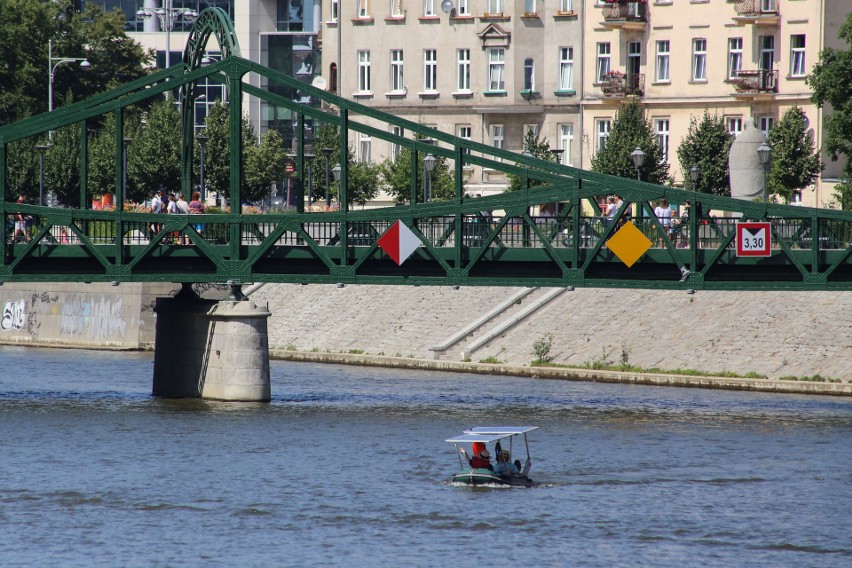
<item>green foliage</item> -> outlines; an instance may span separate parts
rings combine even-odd
[[[230,106],[219,100],[209,108],[206,120],[206,129],[205,133],[208,137],[205,148],[205,185],[208,191],[216,192],[230,200],[230,176],[231,172],[230,163]],[[244,168],[248,148],[256,144],[254,129],[245,117],[242,117],[242,132],[241,139]],[[243,201],[247,200],[250,193],[246,180],[248,174],[244,171],[240,187]]]
[[[664,185],[669,179],[669,165],[661,160],[661,151],[655,140],[651,126],[645,118],[642,108],[638,102],[632,101],[626,104],[617,112],[609,135],[603,148],[596,152],[591,162],[592,170],[606,174],[635,179],[637,172],[630,155],[638,146],[645,154],[644,162],[639,171],[642,181]]]
[[[116,167],[116,147],[115,132],[116,124],[114,112],[103,116],[102,128],[89,136],[88,159],[87,201],[94,197],[99,197],[106,193],[111,193],[115,191]]]
[[[779,195],[787,204],[791,201],[795,192],[812,184],[821,170],[819,155],[815,149],[813,140],[806,130],[805,116],[801,108],[793,107],[786,111],[779,122],[769,133],[768,142],[772,148],[771,163],[767,186],[768,192]]]
[[[388,158],[380,164],[379,168],[388,193],[396,197],[398,201],[411,201],[413,170],[412,172],[413,150],[403,146],[396,161]],[[431,191],[431,200],[436,201],[453,199],[455,195],[454,177],[445,158],[434,154],[435,160],[433,169],[430,175]],[[418,182],[416,202],[422,203],[423,199],[424,168],[423,159],[427,152],[418,151],[416,173]],[[414,138],[421,140],[426,137],[418,133]]]
[[[550,354],[552,346],[553,338],[551,334],[547,334],[546,336],[535,341],[533,347],[534,363],[549,362],[555,357]]]
[[[284,142],[283,138],[277,131],[269,130],[262,135],[259,145],[254,143],[244,147],[244,188],[241,196],[243,201],[258,201],[270,196],[275,183],[285,179],[286,175],[287,156],[283,148]]]
[[[140,121],[131,120],[130,128],[126,128],[132,141],[128,148],[128,192],[127,199],[140,202],[146,198],[148,192],[163,188],[170,192],[179,193],[181,174],[180,170],[181,148],[180,115],[173,100],[158,96],[152,102],[151,106],[143,113]],[[109,136],[115,135],[110,131]]]
[[[79,163],[80,141],[80,125],[73,125],[54,131],[50,148],[45,151],[45,192],[52,191],[60,203],[67,205],[75,204],[79,205],[80,199],[80,178]]]
[[[532,130],[528,130],[524,137],[523,152],[531,154],[533,157],[550,162],[556,162],[556,158],[550,151],[550,146],[546,139],[540,139]],[[506,191],[517,191],[525,188],[526,178],[512,174],[507,175],[509,183]],[[529,182],[530,189],[544,184],[544,182],[532,178]]]
[[[821,108],[827,103],[833,110],[824,114],[824,123],[825,149],[833,161],[842,155],[846,160],[843,171],[846,182],[837,186],[842,208],[846,210],[852,210],[852,164],[852,12],[849,12],[839,31],[838,37],[846,42],[849,47],[845,49],[826,48],[820,52],[818,61],[807,79],[807,84],[814,90],[810,100]]]
[[[483,359],[479,359],[479,363],[488,364],[501,364],[504,362],[499,359],[495,357],[491,356],[488,357]]]
[[[38,195],[39,187],[39,170],[38,151],[34,148],[39,142],[33,138],[28,138],[11,143],[7,147],[7,198],[13,200],[22,195],[30,199]]]
[[[728,132],[723,117],[716,115],[711,116],[706,109],[700,121],[694,116],[691,117],[688,132],[677,149],[678,160],[685,179],[685,186],[695,191],[730,197],[729,158],[730,147],[734,140],[734,136]],[[694,188],[690,175],[690,169],[697,164],[699,173],[698,179]]]

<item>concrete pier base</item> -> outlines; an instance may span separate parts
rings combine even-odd
[[[155,309],[157,316],[153,387],[153,394],[174,397],[197,397],[217,400],[267,402],[271,397],[267,321],[271,314],[266,305],[250,301],[210,301],[181,293],[176,298],[158,298]]]

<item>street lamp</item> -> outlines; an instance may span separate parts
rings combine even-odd
[[[424,203],[428,202],[431,196],[431,174],[434,169],[435,161],[435,157],[431,153],[427,153],[423,160],[424,166]]]
[[[555,158],[557,163],[561,164],[562,162],[562,154],[564,153],[564,149],[550,149],[549,151],[553,154]]]
[[[640,170],[644,162],[646,154],[638,146],[630,155],[632,161],[636,169],[637,177],[637,181],[641,181]]]
[[[322,148],[321,150],[325,156],[325,194],[326,206],[330,207],[331,202],[330,189],[330,156],[334,150],[331,148]]]
[[[763,197],[767,198],[767,175],[771,162],[771,155],[772,149],[765,140],[757,149],[757,151],[763,170]]]
[[[689,171],[690,177],[692,184],[692,190],[697,192],[697,184],[699,176],[699,167],[697,164],[693,164]]]
[[[127,186],[128,170],[127,166],[128,158],[128,148],[133,138],[125,137],[123,139],[123,180],[122,189],[123,193],[122,198],[122,202],[126,198],[127,194]]]
[[[48,145],[37,145],[35,148],[39,151],[40,163],[40,178],[39,205],[44,207],[44,163],[45,153],[50,147],[49,143]]]
[[[338,211],[340,207],[340,180],[342,168],[338,162],[331,170],[335,181],[337,182],[337,191]]]
[[[312,205],[312,163],[316,156],[315,154],[309,153],[303,155],[303,159],[307,164],[307,184],[308,202],[308,206],[311,207]],[[302,196],[302,200],[304,203],[304,196]]]
[[[198,13],[194,10],[183,8],[173,8],[173,0],[163,0],[161,8],[142,8],[137,11],[136,15],[139,20],[150,20],[156,16],[160,23],[160,27],[166,31],[166,41],[165,64],[167,70],[170,66],[170,34],[176,21],[182,18],[188,22],[192,22],[198,17]]]
[[[210,137],[202,133],[197,135],[196,138],[200,147],[200,168],[199,172],[200,176],[199,182],[200,186],[201,202],[203,203],[206,195],[205,186],[205,146]],[[217,196],[217,206],[218,204],[218,194]]]
[[[91,69],[91,64],[86,58],[68,57],[52,57],[52,39],[49,39],[48,53],[49,61],[49,98],[48,96],[49,111],[53,111],[53,84],[56,70],[61,64],[65,63],[80,62],[79,65],[80,69],[86,71]]]

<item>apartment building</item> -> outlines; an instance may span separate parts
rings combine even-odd
[[[677,184],[685,179],[676,154],[677,146],[687,133],[692,116],[700,118],[706,110],[723,117],[730,132],[739,133],[748,121],[766,134],[789,107],[800,106],[808,117],[809,131],[816,141],[822,140],[822,111],[810,102],[811,91],[805,81],[825,44],[826,28],[845,19],[849,4],[843,0],[672,0],[599,2],[587,0],[584,27],[585,58],[582,107],[584,148],[582,167],[589,167],[593,153],[604,144],[617,109],[626,99],[640,100]],[[832,189],[840,170],[838,163],[829,163],[814,187],[801,192],[797,201],[809,206],[824,206],[832,199]],[[836,25],[831,37],[836,37]]]
[[[580,138],[580,103],[583,78],[582,5],[581,0],[350,0],[324,0],[322,43],[324,71],[333,90],[347,98],[457,136],[507,150],[522,152],[524,135],[529,129],[546,139],[564,164],[578,167],[582,162]],[[481,168],[466,168],[468,193],[486,194],[503,191],[506,181],[501,173]],[[362,161],[379,161],[394,154],[394,145],[356,133],[351,141]]]

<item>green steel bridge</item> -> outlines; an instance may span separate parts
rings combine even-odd
[[[445,285],[634,287],[667,289],[852,290],[852,213],[730,199],[604,175],[520,155],[460,138],[363,106],[242,58],[231,23],[220,9],[203,11],[190,34],[181,64],[80,102],[0,128],[0,215],[10,221],[18,212],[33,218],[34,233],[31,242],[15,243],[12,223],[0,223],[0,282],[116,282],[247,283],[256,282]],[[238,206],[223,214],[165,216],[126,211],[123,189],[123,117],[126,109],[180,87],[182,119],[181,187],[188,196],[194,184],[193,111],[197,82],[208,77],[224,83],[230,95],[230,203],[240,204],[242,97],[251,96],[292,112],[296,120],[295,176],[304,180],[310,146],[305,130],[312,120],[337,125],[341,152],[346,155],[351,134],[359,132],[412,150],[411,203],[402,206],[349,211],[347,160],[341,160],[338,211],[306,212],[302,198],[295,210],[279,214],[243,214]],[[10,145],[29,138],[41,140],[51,130],[77,126],[80,133],[80,208],[43,207],[16,203],[8,188]],[[115,211],[94,210],[87,207],[88,151],[87,123],[111,112],[115,117]],[[455,178],[455,198],[438,202],[419,199],[418,165],[427,153],[444,158]],[[466,166],[477,166],[521,177],[526,182],[522,190],[472,199],[465,192]],[[398,266],[378,245],[377,239],[398,220],[409,228],[420,244],[410,258]],[[662,225],[652,210],[661,197],[673,203],[692,202],[692,208],[713,215],[691,215],[675,233]],[[738,252],[738,228],[746,221],[764,223],[764,255],[747,256]],[[269,84],[290,87],[322,103],[316,108],[252,85],[246,79],[253,74]],[[604,223],[598,204],[613,193],[624,199],[614,222]],[[209,37],[217,38],[224,59],[207,67],[200,65]],[[530,213],[543,203],[559,203],[555,216],[535,216]],[[170,244],[175,232],[187,236],[191,246]]]

